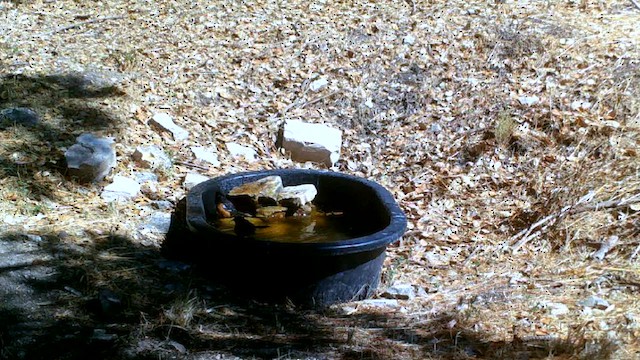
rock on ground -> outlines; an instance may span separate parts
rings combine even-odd
[[[149,123],[163,130],[171,133],[175,141],[183,141],[185,140],[190,136],[187,130],[175,124],[171,116],[165,113],[155,113]]]
[[[107,202],[118,201],[124,201],[132,199],[139,195],[141,188],[140,184],[136,180],[120,175],[116,175],[114,178],[112,183],[106,186],[100,196]]]
[[[69,175],[84,183],[101,181],[111,170],[116,165],[116,157],[115,150],[113,146],[114,142],[112,138],[99,138],[90,133],[86,133],[79,136],[76,143],[65,152],[65,156]]]
[[[285,150],[291,154],[292,161],[305,162],[307,161],[325,164],[327,167],[331,167],[339,159],[342,139],[342,131],[323,124],[313,124],[307,123],[297,120],[289,120],[285,122],[281,137],[278,141]]]

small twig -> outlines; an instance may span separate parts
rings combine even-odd
[[[195,164],[187,162],[180,161],[176,161],[175,164],[199,169],[207,171],[211,170],[210,169],[210,168]]]
[[[640,10],[640,3],[638,1],[634,0],[630,0],[635,7]]]
[[[573,208],[570,212],[572,214],[579,213],[591,210],[598,210],[616,208],[625,207],[635,203],[640,203],[640,193],[639,193],[625,199],[619,200],[615,200],[603,201],[596,204],[590,205],[585,205],[578,207]]]
[[[333,96],[341,92],[343,90],[337,90],[323,96],[318,97],[308,101],[300,105],[299,108],[303,108],[309,105],[311,105],[325,99]]]
[[[50,35],[76,28],[89,24],[106,21],[123,19],[125,17],[123,16],[108,16],[110,17],[105,17],[88,20],[72,24],[67,26],[61,27],[48,33]]]
[[[510,238],[509,243],[515,242],[511,250],[515,251],[553,225],[557,225],[562,218],[569,214],[576,214],[592,210],[598,210],[624,207],[636,203],[640,203],[640,193],[631,196],[621,200],[615,200],[603,201],[596,204],[590,205],[585,204],[595,196],[595,192],[591,192],[578,200],[574,205],[566,206],[556,213],[546,216]]]

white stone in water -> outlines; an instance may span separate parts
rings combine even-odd
[[[134,198],[140,194],[141,185],[134,179],[119,175],[115,175],[112,183],[106,186],[100,196],[107,202],[120,201],[125,201]]]
[[[243,196],[247,196],[256,199],[260,197],[269,198],[275,200],[278,194],[283,188],[282,180],[280,176],[268,176],[258,180],[240,185],[230,190],[228,196],[232,197]]]
[[[218,167],[220,164],[218,157],[213,148],[202,147],[198,146],[192,146],[191,149],[197,159],[207,162],[211,164],[215,167]]]
[[[172,164],[170,159],[162,149],[161,150],[158,146],[152,145],[150,146],[141,146],[137,147],[132,157],[137,162],[144,167],[153,169],[162,168],[166,169],[170,168]]]
[[[282,204],[292,204],[298,207],[313,201],[317,194],[317,190],[314,184],[304,184],[300,185],[283,187],[277,194],[277,200]]]
[[[248,161],[253,161],[257,160],[257,152],[253,149],[249,147],[245,146],[239,144],[234,142],[229,142],[231,143],[226,143],[226,147],[230,154],[234,157],[244,157]]]
[[[205,181],[209,180],[209,177],[195,173],[188,173],[185,178],[184,183],[185,188],[189,190],[198,184]]]
[[[67,164],[69,175],[76,178],[79,182],[97,182],[102,180],[109,173],[116,163],[115,150],[113,146],[114,142],[112,138],[99,138],[90,133],[86,133],[79,136],[76,143],[65,152],[65,157]]]
[[[151,124],[156,126],[160,128],[165,131],[169,131],[173,136],[174,140],[178,141],[182,141],[187,139],[189,135],[188,131],[174,123],[174,122],[171,116],[165,113],[155,113],[150,121]]]
[[[324,163],[327,167],[331,167],[339,159],[342,137],[342,132],[338,129],[333,128],[323,124],[313,124],[307,123],[297,120],[289,120],[285,122],[281,140],[282,147],[291,154],[292,161],[304,162],[308,161],[320,163]]]

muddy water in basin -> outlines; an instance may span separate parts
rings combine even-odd
[[[303,216],[272,217],[268,218],[246,217],[244,219],[252,224],[256,232],[248,236],[244,236],[254,238],[258,240],[292,243],[315,243],[340,241],[353,238],[361,235],[342,213],[325,213],[313,208],[309,215]],[[235,235],[243,236],[244,234],[238,234],[237,221],[243,221],[232,218],[224,218],[215,220],[215,225],[220,231]]]

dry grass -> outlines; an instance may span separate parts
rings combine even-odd
[[[637,256],[640,252],[640,99],[638,10],[628,1],[601,2],[440,2],[420,1],[375,3],[243,2],[196,3],[157,1],[152,8],[144,3],[66,1],[52,2],[0,2],[0,107],[29,106],[43,117],[38,128],[0,128],[0,219],[7,219],[7,231],[55,235],[56,246],[86,246],[88,252],[68,256],[75,261],[67,279],[89,294],[104,288],[118,289],[127,303],[118,333],[123,344],[140,342],[137,356],[189,358],[208,351],[246,358],[326,358],[359,359],[416,358],[474,359],[481,358],[618,359],[635,358],[640,350]],[[161,239],[144,236],[135,229],[150,211],[150,198],[143,196],[131,203],[106,205],[98,196],[104,184],[81,186],[65,179],[61,155],[82,131],[116,137],[118,164],[113,173],[130,174],[140,170],[130,156],[137,145],[160,144],[178,165],[160,173],[158,196],[176,203],[186,192],[181,183],[186,173],[197,170],[209,176],[250,169],[300,166],[279,153],[272,142],[281,121],[292,118],[329,123],[344,131],[343,155],[335,169],[376,180],[392,191],[407,214],[410,226],[402,241],[390,248],[382,283],[409,282],[427,293],[413,300],[400,302],[401,308],[378,309],[356,304],[346,316],[340,307],[326,313],[308,312],[285,306],[272,309],[209,291],[205,282],[183,280],[184,274],[153,270],[153,261],[135,255],[157,252]],[[157,111],[170,113],[192,136],[183,144],[149,126],[147,120]],[[224,142],[235,141],[256,148],[262,159],[252,164],[227,157]],[[190,145],[217,147],[222,165],[216,168],[195,164]],[[105,325],[74,298],[69,305],[88,330]],[[613,305],[606,309],[589,309],[577,303],[593,294]],[[76,75],[84,73],[117,74],[117,81],[109,86]],[[613,235],[619,240],[600,261],[592,256]],[[329,85],[315,93],[308,88],[315,76],[327,76]],[[538,101],[526,106],[519,98],[537,95]],[[557,304],[566,305],[567,313],[555,314]],[[116,233],[128,241],[110,242]],[[170,341],[185,344],[187,353]]]

